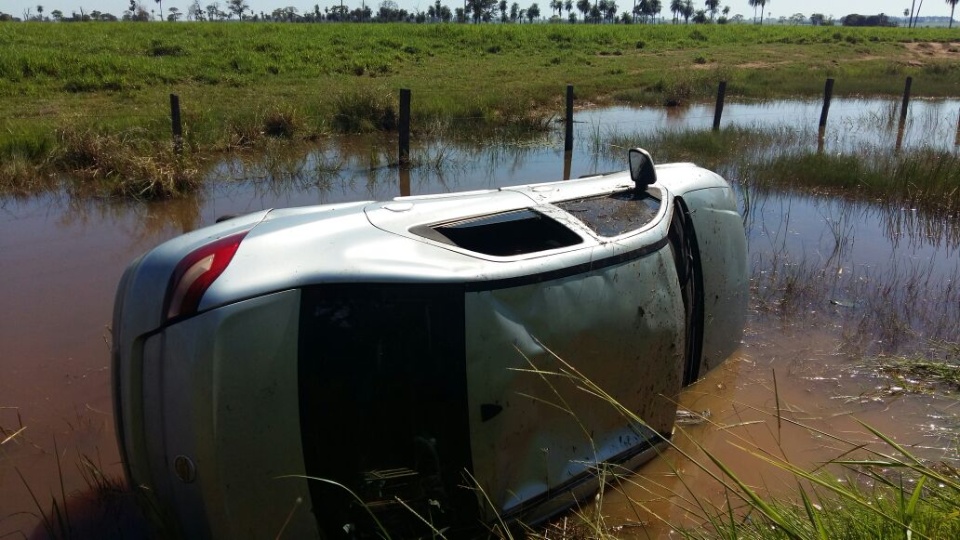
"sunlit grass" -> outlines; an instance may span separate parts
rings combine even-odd
[[[686,523],[672,523],[666,518],[651,513],[639,499],[630,501],[685,538],[696,539],[798,539],[956,538],[960,533],[960,473],[953,462],[925,460],[873,427],[860,422],[861,432],[838,435],[823,431],[781,405],[774,376],[773,397],[776,406],[762,412],[781,441],[784,430],[799,430],[810,434],[836,450],[835,457],[814,466],[803,467],[790,460],[791,449],[782,447],[769,449],[758,446],[753,439],[739,434],[739,426],[711,424],[710,429],[724,431],[740,453],[773,471],[785,472],[795,483],[794,491],[774,496],[742,479],[732,466],[695,439],[689,438],[690,448],[670,442],[670,451],[682,456],[684,467],[703,471],[716,486],[706,491],[723,493],[722,502],[704,496],[703,480],[694,488],[683,482],[684,472],[674,467],[678,487],[668,489],[670,498],[688,514]],[[574,512],[541,531],[536,537],[580,539],[591,538],[615,538],[599,512],[606,494],[601,488],[590,512]],[[561,367],[555,371],[537,371],[540,376],[576,380],[579,388],[598,398],[598,406],[611,406],[633,423],[643,421],[582,374],[573,364],[557,358]],[[636,476],[625,470],[600,485],[635,484],[643,481],[643,472]],[[956,354],[955,343],[946,346]],[[863,436],[872,441],[864,445]]]
[[[496,126],[537,130],[545,119],[562,115],[562,95],[567,84],[575,85],[577,102],[654,104],[711,99],[720,80],[728,81],[728,95],[746,97],[820,95],[824,77],[836,77],[835,95],[898,94],[907,75],[917,78],[916,90],[926,96],[954,95],[960,74],[956,61],[927,55],[918,60],[904,45],[916,41],[931,42],[930,48],[944,47],[955,37],[944,29],[869,29],[739,25],[551,25],[190,23],[173,25],[112,23],[66,24],[8,23],[2,27],[7,44],[0,52],[0,162],[15,158],[39,165],[57,150],[56,130],[65,125],[105,134],[137,131],[143,140],[158,144],[170,140],[169,93],[180,95],[187,148],[205,158],[216,152],[260,147],[270,137],[311,141],[334,132],[349,133],[395,129],[399,88],[412,89],[412,123],[416,133],[439,121],[465,133]],[[4,184],[20,184],[21,175],[3,169]]]
[[[906,149],[900,152],[876,146],[866,146],[846,152],[821,152],[812,144],[815,136],[808,131],[782,127],[771,128],[734,126],[715,131],[702,130],[664,131],[652,135],[633,133],[613,133],[600,138],[595,145],[595,152],[616,152],[620,148],[634,146],[639,140],[660,162],[691,161],[716,171],[732,182],[750,190],[789,192],[830,195],[895,207],[918,208],[932,215],[947,216],[960,214],[960,155],[954,152],[923,147]]]
[[[134,199],[159,199],[179,196],[195,190],[202,179],[200,172],[189,160],[177,155],[173,147],[152,144],[138,137],[136,133],[103,134],[92,131],[66,128],[58,132],[59,145],[50,160],[50,168],[70,173],[80,180],[93,192]]]

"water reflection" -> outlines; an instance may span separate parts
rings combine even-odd
[[[797,195],[766,194],[755,197],[747,226],[752,266],[753,297],[757,311],[789,320],[807,318],[813,324],[831,324],[860,345],[850,350],[855,354],[889,354],[924,348],[929,340],[954,340],[956,321],[960,320],[960,257],[956,223],[944,224],[941,220],[925,219],[917,212],[891,210],[881,206],[839,199]]]
[[[765,102],[747,102],[725,101],[721,127],[735,126],[757,128],[776,128],[784,125],[811,134],[808,141],[812,146],[822,137],[825,150],[836,152],[852,151],[865,145],[896,149],[900,101],[893,99],[864,99],[834,98],[830,108],[826,128],[822,136],[818,134],[819,119],[822,111],[822,100],[784,100]],[[665,131],[695,129],[707,130],[713,128],[714,104],[694,104],[684,107],[617,107],[579,112],[576,119],[579,123],[575,136],[581,140],[592,137],[596,132],[627,132],[651,135]],[[948,150],[960,140],[954,135],[955,121],[960,110],[960,100],[931,100],[915,99],[910,103],[901,145],[904,149],[922,147]]]

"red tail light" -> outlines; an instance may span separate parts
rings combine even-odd
[[[195,250],[182,259],[175,268],[168,287],[164,304],[164,313],[167,320],[195,314],[203,295],[214,281],[220,276],[230,263],[244,237],[249,231],[243,232],[224,237]]]

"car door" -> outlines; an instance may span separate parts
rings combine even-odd
[[[670,433],[675,413],[675,399],[681,386],[685,347],[685,310],[670,229],[674,214],[673,200],[665,190],[651,189],[637,196],[632,190],[591,196],[588,190],[569,200],[547,200],[538,210],[597,240],[578,260],[534,274],[518,275],[508,279],[480,280],[468,284],[465,298],[466,364],[471,447],[475,480],[488,499],[487,511],[508,518],[526,515],[532,509],[543,515],[572,501],[543,504],[561,492],[567,499],[588,493],[599,463],[629,464]]]

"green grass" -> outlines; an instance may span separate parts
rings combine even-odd
[[[778,442],[786,430],[800,430],[820,439],[824,445],[836,449],[836,457],[808,468],[796,465],[789,457],[793,449],[781,447],[770,450],[759,448],[750,436],[740,435],[735,425],[714,425],[713,429],[725,431],[731,438],[731,444],[745,454],[773,469],[786,472],[796,485],[795,492],[786,496],[772,497],[741,479],[735,471],[704,446],[691,438],[693,449],[688,451],[673,442],[668,444],[688,462],[674,473],[681,479],[681,492],[674,492],[672,498],[685,510],[692,525],[663,523],[685,539],[710,539],[871,540],[881,538],[952,539],[960,536],[960,470],[951,462],[922,459],[902,445],[867,424],[860,423],[861,430],[838,435],[825,432],[797,417],[808,417],[806,412],[782,406],[774,378],[773,395],[775,406],[767,413],[775,426]],[[603,491],[597,496],[593,511],[577,511],[536,534],[534,538],[605,539],[618,538],[617,531],[606,526],[602,515]],[[556,372],[538,371],[544,377],[568,378],[577,381],[578,387],[602,400],[597,406],[610,406],[621,412],[625,419],[642,424],[642,420],[582,374],[575,366],[557,357],[560,367]],[[684,470],[698,469],[717,482],[709,491],[723,493],[726,501],[719,505],[703,496],[701,484],[696,492],[682,482]],[[938,347],[956,359],[957,343],[941,343]],[[620,473],[610,484],[635,482],[629,473]]]
[[[57,108],[83,112],[95,94],[112,104],[139,105],[141,113],[165,105],[164,92],[185,93],[185,103],[214,104],[222,96],[219,108],[263,106],[280,102],[317,103],[317,113],[330,113],[330,98],[352,88],[413,88],[422,115],[462,115],[491,100],[497,107],[510,109],[513,95],[524,95],[522,106],[552,104],[566,84],[577,85],[579,97],[592,100],[615,95],[653,103],[682,76],[692,96],[709,96],[718,78],[728,79],[731,94],[770,96],[821,92],[823,77],[838,76],[838,95],[899,91],[905,74],[923,79],[922,95],[954,95],[960,70],[949,58],[916,59],[906,54],[903,41],[948,42],[956,37],[944,29],[857,29],[738,25],[730,26],[645,25],[481,25],[198,23],[172,25],[100,23],[70,24],[8,24],[0,29],[10,46],[0,51],[0,97],[6,98],[3,113],[41,112],[49,105],[40,101],[56,96]]]
[[[797,421],[778,417],[784,424],[813,432],[838,447],[838,457],[809,470],[794,465],[788,459],[753,448],[749,442],[735,443],[742,451],[792,475],[797,483],[795,495],[789,498],[767,498],[739,480],[733,472],[708,452],[702,449],[709,461],[722,472],[728,503],[725,508],[703,512],[703,526],[683,529],[682,533],[685,538],[790,539],[798,540],[829,539],[866,540],[884,538],[948,539],[960,537],[960,472],[950,463],[920,459],[904,447],[870,426],[861,423],[864,433],[876,442],[870,445],[823,432]],[[701,468],[707,463],[696,463]]]
[[[960,388],[960,344],[947,341],[932,341],[922,354],[902,355],[887,355],[866,359],[854,369],[871,370],[886,382],[875,389],[872,393],[880,397],[900,396],[905,394],[922,395],[956,395]]]
[[[169,93],[180,95],[188,152],[199,155],[262,146],[268,139],[314,140],[332,133],[395,129],[399,88],[411,88],[413,130],[419,131],[439,123],[468,132],[480,126],[541,126],[543,118],[562,115],[561,97],[567,84],[574,84],[578,103],[652,103],[713,98],[718,80],[728,80],[728,95],[765,98],[821,94],[825,77],[836,77],[835,95],[900,94],[905,76],[915,77],[914,95],[955,96],[960,88],[960,53],[948,52],[946,44],[957,36],[945,29],[863,29],[736,25],[539,25],[190,23],[186,24],[90,23],[80,24],[2,23],[0,33],[0,160],[29,164],[35,177],[75,171],[69,165],[49,160],[59,149],[58,129],[115,136],[134,145],[128,151],[170,144]],[[5,191],[24,190],[22,166],[0,170]],[[916,41],[933,45],[908,51],[907,45]]]
[[[751,191],[829,195],[878,204],[891,208],[917,208],[932,218],[960,215],[960,156],[955,152],[921,147],[892,152],[880,147],[864,147],[844,153],[819,152],[812,144],[817,134],[803,129],[735,127],[715,131],[693,130],[660,133],[652,137],[636,133],[611,133],[592,142],[596,152],[607,152],[636,145],[638,140],[662,162],[691,161],[716,171],[729,180]]]

